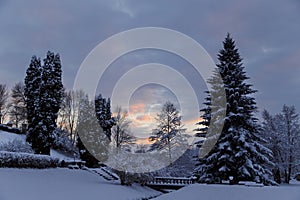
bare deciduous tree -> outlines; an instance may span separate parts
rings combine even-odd
[[[26,120],[26,112],[27,114],[26,107],[26,102],[24,92],[25,92],[25,88],[23,83],[21,82],[19,82],[15,84],[11,91],[11,101],[9,105],[10,110],[9,108],[10,119],[15,122],[17,128],[20,122],[24,123]]]
[[[128,118],[128,114],[127,111],[123,111],[121,107],[117,107],[116,110],[116,116],[114,117],[115,121],[115,126],[113,126],[112,130],[113,140],[117,148],[121,148],[122,145],[128,144],[133,142],[134,141],[134,137],[130,132],[130,131],[129,127],[131,122]]]
[[[0,124],[2,123],[4,118],[7,113],[7,111],[6,106],[9,95],[7,86],[4,84],[0,84]]]
[[[86,96],[84,92],[81,90],[77,90],[79,91],[71,91],[65,92],[64,98],[62,104],[62,106],[59,113],[59,119],[58,123],[61,129],[63,129],[67,130],[72,141],[74,145],[77,139],[77,134],[78,114],[80,103],[85,97]]]
[[[299,159],[300,153],[300,127],[299,118],[294,106],[288,106],[284,105],[281,113],[277,114],[273,116],[266,111],[263,112],[263,120],[264,118],[262,135],[267,142],[267,145],[273,153],[273,158],[272,160],[275,164],[274,169],[273,167],[274,178],[276,182],[281,183],[281,181],[288,183],[291,179],[296,166]]]

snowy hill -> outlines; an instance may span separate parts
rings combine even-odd
[[[129,186],[122,186],[119,184],[109,182],[102,178],[87,171],[80,170],[58,169],[35,170],[31,169],[14,169],[0,168],[0,200],[17,200],[21,199],[26,200],[81,200],[85,199],[90,200],[97,200],[101,199],[110,200],[134,200],[153,197],[162,194],[147,187],[142,187],[137,185]]]

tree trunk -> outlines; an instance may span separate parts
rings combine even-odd
[[[281,177],[279,168],[275,169],[274,168],[273,173],[274,181],[278,183],[279,184],[281,184]]]
[[[286,169],[284,171],[284,181],[285,183],[289,183],[288,173]]]
[[[239,183],[238,179],[236,177],[232,177],[231,181],[230,179],[229,182],[230,185],[235,185]]]

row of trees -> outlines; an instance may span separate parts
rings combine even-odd
[[[118,106],[115,110],[115,116],[113,119],[110,106],[110,100],[103,98],[100,94],[95,100],[95,102],[88,100],[87,94],[81,90],[77,91],[72,90],[68,91],[62,90],[64,91],[61,97],[61,102],[56,124],[58,129],[63,133],[65,137],[69,138],[72,144],[76,146],[78,138],[78,129],[80,106],[84,105],[88,101],[91,103],[95,104],[90,112],[96,112],[96,116],[100,125],[104,129],[106,134],[115,146],[120,147],[129,143],[133,142],[135,138],[131,134],[129,126],[131,122],[128,118],[128,113]],[[22,122],[23,123],[27,124],[27,102],[30,98],[25,96],[25,85],[21,82],[17,82],[9,93],[8,86],[0,84],[0,97],[2,118],[8,119],[18,128]],[[32,63],[36,62],[37,58],[33,56],[30,66],[34,66]],[[31,98],[37,98],[33,94]],[[31,112],[34,108],[30,108]],[[36,110],[35,113],[39,113]]]

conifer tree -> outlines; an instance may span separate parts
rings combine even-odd
[[[31,128],[32,122],[36,108],[36,105],[35,105],[38,101],[39,93],[39,89],[41,82],[41,71],[42,73],[41,63],[40,59],[35,56],[33,56],[31,60],[30,64],[26,72],[25,83],[25,87],[24,91],[26,103],[27,116],[27,120],[29,125],[29,129]]]
[[[98,120],[99,123],[108,139],[111,140],[111,134],[112,136],[111,129],[115,124],[115,120],[112,117],[111,107],[110,98],[106,99],[105,97],[104,99],[100,93],[96,98],[95,101],[95,106],[96,116]]]
[[[28,125],[28,129],[26,137],[27,142],[29,142],[34,150],[38,148],[40,142],[39,141],[39,134],[36,129],[37,123],[39,123],[39,117],[38,104],[40,100],[40,94],[41,76],[42,70],[41,63],[40,59],[35,56],[33,56],[31,60],[30,64],[26,72],[25,83],[25,87],[24,92],[26,101],[27,119]]]
[[[252,94],[256,92],[252,89],[252,85],[246,82],[249,78],[246,74],[240,55],[234,41],[228,33],[223,44],[223,49],[219,51],[218,57],[219,63],[215,72],[220,74],[223,80],[226,96],[227,105],[226,108],[226,117],[222,119],[217,119],[218,114],[210,111],[210,109],[218,111],[209,107],[211,99],[208,95],[206,103],[207,106],[204,110],[203,118],[211,122],[209,126],[216,126],[216,123],[224,122],[224,126],[220,136],[216,144],[206,157],[200,159],[195,170],[199,177],[199,182],[214,183],[224,180],[230,180],[230,184],[236,184],[240,181],[244,180],[260,182],[267,184],[274,183],[269,179],[270,171],[264,166],[267,164],[272,164],[266,156],[271,153],[270,150],[262,145],[262,140],[259,136],[259,126],[254,115],[256,108],[256,103]],[[212,85],[211,97],[216,98],[217,91],[219,87],[214,85],[214,76],[209,81]],[[210,140],[210,136],[206,139]]]
[[[60,107],[63,93],[62,74],[60,59],[59,55],[48,51],[42,67],[41,68],[41,64],[40,59],[38,59],[34,56],[31,61],[31,63],[27,71],[27,74],[25,80],[25,92],[27,107],[27,116],[29,127],[27,136],[27,140],[32,146],[36,154],[43,154],[50,155],[50,148],[54,140],[54,132],[56,128],[56,121]]]
[[[96,117],[95,106],[94,102],[89,101],[87,96],[81,100],[79,108],[78,130],[79,136],[77,140],[77,146],[80,152],[80,156],[82,160],[86,161],[86,165],[89,167],[97,167],[99,161],[103,162],[106,161],[108,154],[107,155],[108,149],[109,141],[101,127]]]

